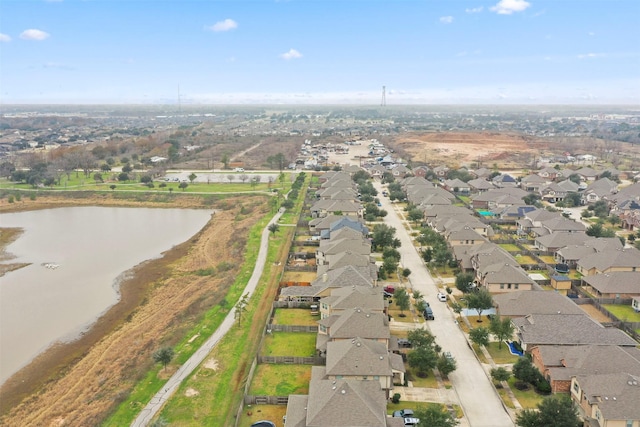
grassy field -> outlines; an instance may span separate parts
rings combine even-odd
[[[254,395],[287,396],[291,394],[307,394],[309,390],[309,384],[311,376],[311,365],[288,365],[266,364],[259,364],[256,369],[251,385],[249,389],[249,394]]]
[[[283,274],[282,281],[287,282],[311,282],[317,278],[317,272],[300,272],[288,271]]]
[[[499,244],[499,246],[506,250],[510,252],[517,252],[522,250],[517,246],[514,244]]]
[[[309,309],[285,308],[275,308],[273,323],[283,325],[301,325],[310,326],[317,325],[317,321],[320,319],[320,315],[311,315]]]
[[[555,264],[555,258],[552,256],[547,255],[539,256],[539,258],[544,262],[548,264]]]
[[[627,305],[611,304],[607,304],[603,306],[615,316],[622,321],[631,322],[640,322],[640,313],[634,311],[632,307]]]
[[[265,336],[263,349],[261,353],[264,356],[290,356],[309,357],[315,355],[316,333],[281,332],[274,332]]]
[[[438,383],[433,372],[429,372],[428,376],[424,378],[419,377],[415,369],[405,364],[409,380],[411,381],[414,387],[433,388],[438,388]]]

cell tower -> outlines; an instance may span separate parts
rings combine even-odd
[[[386,86],[382,86],[382,93],[381,106],[386,106]]]

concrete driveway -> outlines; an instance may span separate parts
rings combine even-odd
[[[469,425],[473,427],[500,427],[515,426],[503,405],[487,374],[469,346],[463,333],[457,324],[453,313],[445,302],[438,301],[436,297],[438,289],[434,280],[423,263],[396,209],[396,205],[390,202],[388,198],[381,195],[382,185],[378,182],[374,182],[374,186],[378,191],[382,206],[389,213],[385,219],[386,224],[396,229],[396,235],[403,245],[398,249],[401,254],[401,265],[411,270],[408,286],[420,291],[433,309],[435,320],[426,322],[426,326],[433,334],[444,351],[450,351],[457,361],[457,370],[448,376],[458,397]]]

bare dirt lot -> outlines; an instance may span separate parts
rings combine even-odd
[[[174,345],[198,320],[205,311],[222,300],[226,289],[233,281],[237,268],[209,276],[196,275],[195,271],[212,268],[224,261],[236,266],[241,264],[248,230],[269,208],[265,197],[240,197],[216,200],[208,207],[216,209],[216,213],[202,231],[186,242],[165,253],[162,258],[144,263],[135,268],[130,279],[121,285],[121,301],[100,318],[93,328],[78,340],[67,345],[54,346],[8,380],[0,390],[0,426],[87,426],[98,425],[128,393],[153,362],[151,354],[162,345]],[[175,204],[154,202],[150,200],[137,202],[98,196],[79,199],[44,197],[17,205],[24,209],[35,209],[56,206],[83,205],[190,207],[203,207],[202,197],[178,197]],[[0,211],[17,210],[15,205],[0,205]]]
[[[408,154],[413,161],[425,163],[434,166],[442,164],[452,167],[466,166],[479,161],[486,167],[490,167],[496,162],[503,168],[514,167],[529,163],[535,153],[548,149],[548,141],[540,140],[527,136],[512,134],[484,132],[434,132],[432,133],[422,133],[404,134],[395,138],[391,145]]]

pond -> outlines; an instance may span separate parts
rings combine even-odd
[[[92,325],[98,317],[119,300],[119,282],[124,278],[127,271],[144,261],[159,257],[161,253],[185,241],[202,229],[211,217],[212,210],[93,207],[73,207],[4,214],[0,214],[0,227],[21,227],[25,232],[5,250],[16,257],[4,263],[30,263],[27,267],[5,274],[0,280],[0,384],[56,341],[72,341]]]

